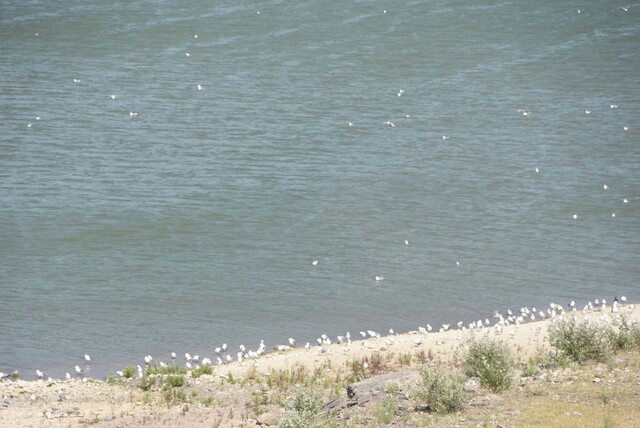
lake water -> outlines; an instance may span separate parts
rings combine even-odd
[[[254,350],[262,338],[269,348],[294,336],[300,344],[326,333],[332,336],[366,329],[408,331],[421,325],[489,317],[494,310],[598,298],[640,300],[640,4],[623,11],[624,2],[435,1],[164,1],[60,2],[3,0],[0,7],[0,371],[22,370],[28,378],[36,367],[61,377],[89,353],[95,361],[87,373],[99,377],[147,355],[166,362],[171,351],[209,356],[224,341],[234,350],[241,343]]]

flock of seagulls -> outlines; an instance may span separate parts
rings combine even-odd
[[[517,328],[522,324],[539,320],[550,319],[554,322],[562,321],[567,314],[579,312],[575,301],[572,300],[565,305],[550,303],[547,308],[521,307],[517,312],[509,309],[505,312],[495,311],[491,318],[480,319],[470,322],[444,323],[437,328],[427,323],[423,326],[418,326],[416,331],[408,332],[418,335],[413,341],[413,346],[420,346],[423,342],[421,337],[436,332],[441,333],[453,330],[462,332],[477,331],[502,335],[506,326],[513,325]],[[212,357],[203,357],[185,352],[182,363],[186,369],[192,370],[205,365],[222,365],[234,362],[242,363],[249,360],[257,368],[259,358],[268,353],[264,340],[260,340],[255,351],[239,344],[237,351],[231,351],[226,343],[214,348]],[[368,340],[382,338],[382,333],[372,330],[362,330],[357,336],[360,340],[353,339],[350,332],[337,336],[334,341],[326,334],[319,335],[314,344],[307,342],[301,347],[307,350],[316,351],[320,354],[330,353],[336,350],[329,347],[333,344],[342,345],[337,349],[347,355],[357,343],[362,348],[369,347]],[[580,311],[583,314],[601,312],[600,320],[608,321],[611,314],[619,315],[623,310],[629,313],[635,312],[635,304],[628,304],[626,296],[615,297],[609,307],[605,298],[587,302]],[[295,338],[289,337],[284,344],[276,344],[272,349],[276,352],[286,352],[299,347]],[[153,363],[154,358],[147,354],[144,358],[144,366],[137,364],[137,375],[140,379],[148,367]],[[397,343],[397,335],[393,329],[389,329],[383,343],[391,347]],[[157,364],[161,367],[180,366],[176,352],[171,352],[170,363],[161,361]],[[61,381],[47,376],[43,371],[36,369],[35,373],[38,380],[45,380],[53,384]],[[85,371],[77,364],[74,369],[76,374],[82,376]],[[87,366],[92,362],[92,358],[86,353],[83,358]],[[0,372],[0,381],[7,379],[10,375]],[[116,375],[124,379],[125,375],[123,371],[115,371]],[[71,373],[66,373],[65,380],[73,380]],[[443,341],[437,340],[435,345],[442,345]],[[82,382],[86,382],[88,378],[82,377]],[[457,340],[462,340],[464,336],[458,336]]]

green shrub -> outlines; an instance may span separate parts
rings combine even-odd
[[[212,375],[213,373],[213,368],[210,364],[206,364],[192,370],[191,375],[193,378],[197,378],[203,375]]]
[[[164,383],[170,387],[173,388],[177,387],[181,387],[185,384],[185,380],[184,376],[180,375],[168,375],[165,380]]]
[[[417,401],[428,405],[431,410],[437,413],[447,413],[460,409],[464,403],[466,398],[463,388],[464,384],[464,380],[462,376],[433,367],[424,369],[422,375],[423,385],[414,391],[414,397]]]
[[[528,365],[523,369],[522,374],[521,376],[526,378],[529,377],[533,377],[538,375],[539,371],[537,367],[532,365]]]
[[[304,391],[297,394],[293,401],[289,405],[291,412],[279,425],[282,428],[312,428],[324,426],[327,418],[321,408],[321,397],[314,393]]]
[[[133,366],[129,365],[123,369],[123,377],[127,379],[130,379],[134,377],[135,373],[135,369]]]
[[[512,370],[513,360],[509,349],[505,346],[499,343],[489,339],[483,339],[479,341],[472,341],[464,357],[463,364],[467,375],[479,378],[481,385],[490,389],[495,392],[499,392],[507,389],[511,386],[512,380]]]
[[[153,365],[149,365],[146,369],[145,373],[147,376],[152,375],[160,375],[181,374],[186,374],[187,370],[185,368],[175,365],[171,365],[159,366],[155,364]]]
[[[610,328],[608,332],[610,340],[614,349],[619,350],[626,350],[635,349],[640,350],[640,325],[633,323],[625,316],[622,316],[613,322],[613,328]]]
[[[613,351],[612,336],[611,328],[586,321],[578,323],[574,318],[570,320],[565,320],[554,323],[549,330],[549,340],[551,345],[555,347],[572,360],[580,364],[588,360],[594,360],[603,362],[607,360]]]
[[[398,410],[397,404],[390,397],[386,397],[383,401],[375,404],[372,409],[373,419],[380,425],[387,425],[391,423],[394,419]]]

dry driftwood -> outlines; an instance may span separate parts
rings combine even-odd
[[[347,396],[338,398],[326,404],[322,409],[326,411],[338,410],[357,405],[361,406],[369,402],[383,398],[383,392],[390,386],[394,384],[397,386],[395,393],[401,395],[407,395],[409,385],[416,383],[420,378],[418,371],[405,371],[376,376],[347,386]]]

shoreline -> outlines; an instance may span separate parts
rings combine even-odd
[[[63,374],[57,377],[51,376],[47,373],[42,380],[47,380],[60,382],[69,379],[64,379],[64,373],[69,373],[72,379],[82,380],[84,378],[97,380],[104,379],[120,370],[127,365],[139,365],[144,368],[146,364],[143,356],[138,360],[123,358],[118,358],[124,366],[120,367],[107,363],[94,366],[93,362],[88,363],[81,361],[69,366],[56,365],[47,369]],[[312,352],[320,346],[317,342],[309,342],[310,349],[304,349],[305,343],[296,343],[296,346],[290,346],[285,338],[281,343],[277,343],[265,345],[263,352],[253,358],[244,357],[240,367],[252,361],[256,364],[256,368],[260,368],[260,363],[271,359],[276,355],[287,353],[289,356],[298,352]],[[376,332],[378,337],[371,337],[368,333],[366,338],[361,337],[360,332],[351,332],[351,344],[361,344],[366,341],[365,348],[370,351],[376,346],[381,347],[392,337],[398,339],[406,336],[421,335],[419,330],[426,328],[428,324],[417,326],[415,330],[391,334],[382,331]],[[189,353],[194,357],[199,356],[199,361],[191,361],[193,367],[206,358],[210,359],[213,367],[225,368],[237,364],[237,354],[241,348],[235,349],[227,348],[227,352],[216,354],[210,345],[208,353],[195,354],[192,349]],[[518,326],[521,327],[551,319],[551,310],[559,305],[552,303],[543,308],[527,307],[521,307],[519,311],[507,309],[501,313],[505,320],[509,317],[516,318],[522,309],[529,311],[535,309],[536,321],[531,321],[529,312]],[[185,366],[187,352],[176,352],[176,357],[173,361],[168,353],[165,358],[152,356],[151,364],[161,364]],[[458,333],[457,341],[461,339],[459,335],[469,331],[469,323],[463,323],[463,329],[458,327],[460,321],[448,320],[449,328],[444,333]],[[19,378],[26,381],[37,381],[36,371],[41,369],[35,366],[30,373],[16,369],[4,372],[4,376],[15,371],[19,371]],[[489,321],[489,326],[485,325],[483,329],[474,329],[473,332],[484,331],[484,328],[494,328],[499,323],[499,319],[494,316],[498,311],[491,315],[487,315],[473,322],[483,321]],[[344,347],[344,341],[341,346],[337,346],[336,337],[328,337],[331,341],[328,349],[330,354]],[[429,337],[440,333],[441,326],[432,325],[432,331],[427,332]],[[575,313],[566,305],[569,310],[564,309],[565,314],[573,313],[582,315],[583,309],[576,308]],[[626,302],[625,306],[620,305],[619,308],[640,307],[640,303],[630,303]],[[246,354],[257,351],[260,345],[253,347],[245,346]],[[75,364],[79,365],[84,372],[80,375],[74,371]],[[607,301],[605,313],[611,313],[611,305]],[[599,307],[595,308],[587,313],[602,313]],[[92,368],[97,366],[98,376],[92,376]],[[358,347],[350,347],[350,352],[355,351],[354,355],[358,354]],[[277,350],[278,346],[287,346],[287,351]],[[540,313],[543,309],[547,318],[540,318]],[[218,364],[217,357],[222,357],[223,364]],[[224,360],[226,356],[231,356],[231,361]],[[583,308],[585,308],[594,301],[589,301]],[[328,335],[323,333],[317,340]],[[371,329],[366,331],[372,333]],[[203,349],[208,347],[199,347]],[[513,315],[509,315],[512,311]]]
[[[212,365],[212,373],[196,377],[191,369],[184,376],[186,388],[190,388],[192,396],[183,397],[182,405],[169,404],[160,389],[143,390],[139,385],[140,379],[100,380],[74,378],[69,380],[17,380],[5,379],[0,382],[0,394],[4,400],[0,410],[0,426],[69,426],[93,424],[104,426],[140,426],[144,425],[197,426],[211,426],[214,420],[225,426],[245,427],[276,424],[260,421],[260,417],[250,418],[248,411],[257,395],[275,393],[276,387],[271,388],[270,380],[298,372],[309,374],[328,373],[324,379],[330,383],[334,375],[337,382],[354,361],[366,361],[376,354],[394,362],[406,356],[410,362],[406,368],[401,364],[390,371],[397,372],[410,367],[412,358],[414,362],[427,355],[432,363],[455,364],[470,339],[488,336],[506,344],[517,361],[524,361],[541,352],[550,350],[548,339],[548,329],[559,316],[556,312],[556,317],[523,323],[497,323],[473,329],[451,329],[441,332],[426,332],[418,330],[397,334],[353,340],[349,347],[345,343],[317,344],[309,349],[299,347],[266,353],[258,358],[232,362],[221,366]],[[562,315],[566,320],[574,316],[579,320],[599,321],[605,316],[610,321],[613,315],[609,306],[605,311],[569,312]],[[633,321],[640,321],[640,310],[631,304],[619,307],[619,314],[623,314]],[[210,394],[204,402],[198,396],[206,393]],[[270,416],[281,418],[283,410]],[[299,385],[287,387],[296,389]]]

